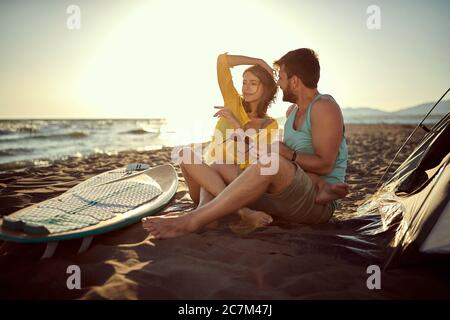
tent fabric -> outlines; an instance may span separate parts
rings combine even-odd
[[[442,253],[450,254],[450,232],[449,234],[450,226],[450,202],[448,202],[442,214],[433,228],[429,235],[424,242],[420,250],[423,252]]]
[[[358,208],[358,216],[365,216],[380,215],[380,221],[364,227],[360,234],[376,236],[390,231],[394,233],[388,247],[394,248],[394,255],[399,256],[408,251],[428,253],[450,253],[450,193],[449,189],[450,177],[450,112],[430,130],[407,159],[397,169],[390,180],[383,185],[374,195]]]

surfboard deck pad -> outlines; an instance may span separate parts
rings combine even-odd
[[[60,241],[81,238],[86,238],[80,248],[80,252],[87,250],[93,236],[115,230],[137,222],[143,217],[156,213],[169,202],[175,193],[178,185],[177,173],[172,165],[167,164],[140,171],[130,171],[125,168],[111,170],[93,177],[68,190],[59,196],[28,207],[0,219],[0,239],[20,243],[52,243],[50,250],[52,255],[57,246],[53,243]]]

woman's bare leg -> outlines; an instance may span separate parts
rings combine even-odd
[[[214,200],[214,196],[203,188],[201,186],[200,191],[200,201],[198,205],[198,207],[200,207],[211,201],[213,198]]]
[[[182,159],[188,158],[190,161],[180,163],[180,166],[188,187],[191,198],[195,204],[199,205],[201,201],[201,195],[200,191],[202,186],[207,191],[214,196],[220,193],[226,186],[221,176],[209,166],[201,161],[202,160],[194,158],[198,156],[189,148],[184,148],[181,152]]]
[[[197,207],[198,208],[206,204],[212,200],[213,198],[214,200],[214,196],[203,188],[201,186],[200,191],[200,201]],[[218,227],[219,223],[218,221],[215,221],[205,226],[204,229],[214,229]]]
[[[192,200],[195,204],[199,205],[200,201],[201,201],[200,194],[200,190],[201,186],[189,175],[188,171],[184,166],[183,164],[180,164],[180,166],[183,176],[184,177]]]
[[[265,226],[271,223],[273,219],[270,215],[262,211],[253,210],[247,207],[237,210],[237,214],[240,216],[241,220],[254,227],[260,227]],[[212,164],[211,167],[220,174],[227,185],[229,184],[238,177],[240,173],[240,169],[237,165],[231,164]]]

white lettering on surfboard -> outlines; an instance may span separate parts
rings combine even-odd
[[[77,289],[81,289],[81,270],[79,266],[77,265],[71,265],[67,267],[66,273],[71,275],[67,278],[66,284],[68,289],[70,290]]]

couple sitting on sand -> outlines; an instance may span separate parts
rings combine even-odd
[[[288,52],[274,64],[278,72],[278,81],[274,80],[272,68],[262,59],[222,54],[217,59],[217,72],[219,85],[225,104],[215,115],[220,117],[215,129],[225,136],[228,129],[241,130],[254,129],[257,134],[256,138],[269,144],[268,152],[258,155],[258,161],[239,163],[224,163],[215,160],[224,156],[217,146],[225,143],[214,138],[203,156],[187,148],[182,150],[182,158],[197,159],[180,163],[193,202],[198,205],[196,209],[183,215],[173,214],[144,218],[142,222],[145,229],[157,239],[170,238],[197,231],[227,215],[237,213],[245,220],[261,227],[272,222],[272,215],[299,223],[312,224],[325,223],[330,219],[336,207],[335,200],[348,194],[348,187],[344,182],[347,163],[347,147],[344,135],[344,126],[340,107],[330,95],[320,94],[317,89],[320,73],[319,62],[314,50],[303,48]],[[287,110],[282,142],[274,139],[272,132],[279,127],[276,120],[267,116],[267,109],[275,98],[278,85],[283,92],[283,101],[294,103]],[[233,86],[230,69],[238,65],[253,65],[243,73],[242,97]],[[261,173],[276,161],[277,171],[270,174]]]

